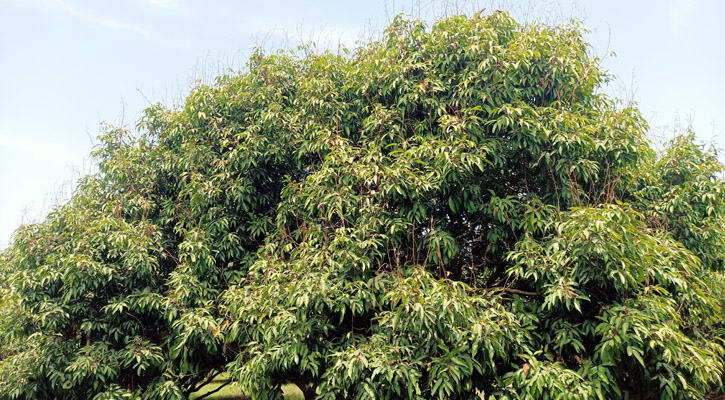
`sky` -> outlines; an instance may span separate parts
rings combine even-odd
[[[104,124],[134,127],[144,108],[159,101],[170,107],[180,103],[198,79],[208,83],[225,70],[240,70],[255,45],[276,48],[310,40],[336,48],[338,42],[352,48],[358,40],[375,36],[397,13],[404,12],[432,20],[443,12],[507,8],[518,18],[562,21],[572,17],[582,21],[594,54],[603,57],[602,65],[617,77],[605,90],[613,96],[637,102],[656,139],[672,137],[674,132],[691,125],[701,140],[725,149],[725,114],[721,100],[725,87],[725,25],[719,20],[725,13],[725,3],[720,0],[608,0],[549,1],[401,0],[333,1],[139,0],[0,0],[0,209],[0,249],[7,247],[18,224],[41,221],[51,208],[67,199],[77,178],[95,170],[89,155]]]

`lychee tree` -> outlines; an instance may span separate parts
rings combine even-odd
[[[123,128],[107,127],[94,154],[100,172],[82,179],[70,202],[57,207],[43,222],[20,227],[0,260],[0,398],[183,399],[225,371],[253,399],[281,398],[281,384],[296,383],[308,398],[601,398],[701,398],[721,386],[724,353],[722,335],[725,190],[717,155],[697,145],[692,134],[676,138],[663,153],[654,152],[645,137],[647,126],[636,108],[609,98],[600,91],[609,78],[590,51],[579,25],[519,24],[505,12],[445,18],[431,25],[398,17],[380,39],[351,51],[317,52],[310,48],[266,54],[256,50],[244,71],[195,88],[180,108],[149,107],[134,134]]]

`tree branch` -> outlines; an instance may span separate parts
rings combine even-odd
[[[220,371],[216,371],[218,372],[209,375],[208,377],[193,388],[189,390],[185,393],[187,397],[192,393],[199,391],[200,389],[210,383],[218,376],[223,372]]]
[[[535,292],[525,291],[517,289],[505,287],[493,287],[495,288],[490,288],[486,290],[488,291],[492,291],[496,290],[514,294],[517,294],[527,296],[540,296],[540,294]]]
[[[232,383],[232,382],[230,379],[215,389],[206,393],[203,395],[196,398],[198,400],[204,399],[205,398],[219,391],[226,386]]]

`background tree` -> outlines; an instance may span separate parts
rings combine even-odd
[[[695,145],[691,136],[677,139],[661,156],[652,151],[645,138],[646,124],[634,107],[623,107],[598,91],[608,77],[589,53],[579,25],[519,24],[504,12],[445,18],[431,26],[397,17],[380,41],[336,54],[303,48],[298,52],[254,53],[244,73],[220,77],[214,85],[197,87],[178,111],[152,106],[139,123],[139,137],[109,126],[96,153],[101,172],[84,179],[73,199],[50,214],[44,223],[22,227],[1,260],[3,300],[0,351],[0,396],[11,398],[183,398],[225,370],[255,399],[279,398],[281,383],[295,382],[308,397],[332,398],[699,398],[720,385],[723,368],[722,323],[723,193],[716,156]]]

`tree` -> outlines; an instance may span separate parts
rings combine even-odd
[[[635,107],[624,107],[597,90],[609,78],[589,52],[579,26],[520,25],[504,12],[445,18],[429,28],[422,22],[397,18],[381,39],[349,52],[254,52],[244,73],[220,77],[214,85],[196,87],[180,109],[149,108],[139,123],[139,136],[109,126],[95,154],[101,171],[84,179],[70,202],[54,210],[43,223],[21,227],[0,262],[3,295],[0,352],[0,398],[183,398],[225,370],[255,399],[280,398],[280,384],[295,382],[307,396],[323,398],[683,398],[702,397],[721,384],[725,351],[722,345],[724,193],[716,156],[695,145],[692,135],[677,139],[664,154],[655,154],[645,138],[646,124]]]

